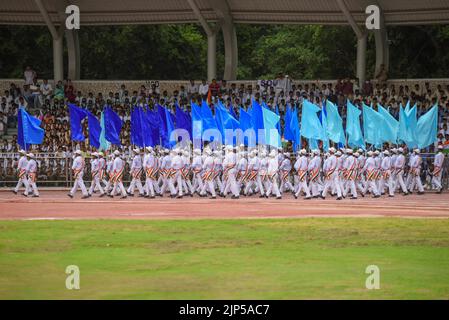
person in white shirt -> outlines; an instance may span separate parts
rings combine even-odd
[[[351,199],[357,199],[357,192],[356,188],[355,181],[357,174],[358,163],[357,159],[353,156],[353,151],[352,149],[348,149],[346,150],[347,156],[344,163],[345,175],[346,183],[345,190],[345,194],[347,194],[350,188],[352,195]]]
[[[392,167],[390,154],[388,150],[385,150],[383,153],[384,156],[381,163],[381,173],[380,190],[381,194],[385,194],[385,188],[387,185],[389,192],[389,197],[394,197],[394,187],[393,178],[391,170]]]
[[[83,178],[85,163],[83,156],[82,158],[82,153],[79,149],[74,152],[74,158],[72,166],[74,184],[71,190],[68,194],[68,196],[72,199],[79,186],[81,190],[83,195],[82,199],[89,198],[88,193],[84,183]]]
[[[279,188],[278,184],[277,179],[279,168],[279,164],[276,150],[272,150],[269,155],[267,174],[269,182],[269,187],[267,191],[266,190],[266,195],[267,199],[270,195],[272,191],[276,196],[276,199],[281,199],[282,197]]]
[[[203,173],[202,179],[204,182],[203,186],[201,190],[200,195],[202,197],[206,197],[206,191],[208,188],[208,191],[211,195],[211,199],[216,199],[216,196],[215,189],[213,181],[213,177],[215,173],[214,155],[211,150],[207,148],[204,152],[206,156],[205,160],[204,160],[202,169]]]
[[[49,84],[47,79],[44,79],[42,84],[40,85],[41,99],[41,104],[43,104],[46,99],[50,99],[52,94],[53,94],[53,89],[51,85],[52,84]]]
[[[103,197],[105,194],[100,182],[101,170],[100,166],[99,155],[96,151],[91,154],[92,158],[90,162],[91,164],[91,174],[92,178],[91,185],[88,191],[88,195],[91,196],[94,192],[97,188],[100,192],[100,197]]]
[[[200,194],[199,193],[203,188],[202,172],[203,164],[201,153],[201,149],[194,149],[193,152],[194,155],[192,161],[191,167],[193,174],[192,182],[193,180],[193,182],[191,190],[191,194],[196,193]]]
[[[189,96],[189,97],[196,94],[197,92],[198,94],[198,87],[195,83],[194,80],[190,80],[189,86],[188,87],[187,92]]]
[[[203,79],[202,84],[200,84],[198,92],[203,98],[204,100],[207,97],[209,89],[209,85],[207,84],[205,80],[204,81]]]
[[[374,157],[373,158],[374,154],[372,151],[367,152],[368,157],[365,162],[365,164],[362,171],[366,173],[366,183],[365,188],[363,193],[365,194],[368,190],[369,189],[374,196],[374,198],[376,198],[380,197],[376,183],[376,176],[377,172],[376,165]]]
[[[178,148],[174,150],[174,154],[172,158],[171,165],[171,169],[173,172],[173,181],[176,182],[177,192],[178,193],[177,198],[182,198],[183,196],[183,187],[181,170],[183,169],[184,165],[183,158],[182,160],[181,154],[182,156],[182,151]]]
[[[26,175],[27,167],[28,162],[25,150],[19,150],[19,154],[21,155],[17,164],[18,183],[13,191],[16,194],[18,194],[19,190],[23,183],[26,191],[28,188],[28,180]]]
[[[33,197],[39,197],[39,194],[36,183],[38,165],[35,159],[35,155],[32,153],[28,153],[27,156],[27,160],[26,173],[28,177],[28,182],[27,187],[24,194],[22,195],[29,196],[29,195],[32,189],[33,193]]]
[[[24,75],[25,85],[28,85],[33,84],[33,81],[36,77],[37,76],[35,71],[29,66],[27,66],[24,72]]]
[[[435,156],[434,163],[433,175],[432,180],[432,184],[436,186],[437,190],[438,190],[437,193],[441,193],[442,191],[442,185],[441,181],[444,161],[444,155],[442,151],[444,146],[440,145],[438,147],[438,152]]]
[[[292,165],[290,157],[290,153],[286,152],[284,154],[283,152],[283,157],[280,161],[279,171],[280,173],[281,182],[280,187],[280,191],[283,192],[287,189],[292,192],[294,192],[294,188],[290,181],[290,174],[292,167]]]
[[[407,197],[408,193],[405,182],[404,181],[403,175],[404,175],[405,160],[404,151],[401,147],[397,149],[398,154],[394,162],[395,173],[396,181],[397,179],[396,188],[400,186],[403,192],[403,195]]]
[[[136,187],[138,188],[139,194],[140,197],[144,197],[144,190],[142,186],[141,179],[143,165],[142,164],[142,158],[140,154],[140,150],[140,148],[133,149],[134,156],[132,162],[130,170],[130,175],[131,173],[132,179],[130,185],[126,193],[130,196],[134,196],[134,192]]]
[[[236,166],[237,162],[236,155],[232,146],[226,146],[226,154],[223,163],[223,182],[225,185],[223,192],[223,195],[225,198],[229,190],[233,194],[232,199],[239,199],[239,190],[236,181]]]
[[[304,191],[306,195],[306,200],[312,199],[311,198],[310,191],[307,183],[308,161],[307,156],[307,152],[305,149],[301,149],[299,152],[300,157],[295,161],[294,167],[297,172],[298,176],[298,183],[296,188],[295,199],[297,199],[301,192],[302,191]]]
[[[170,197],[174,198],[175,197],[176,197],[177,192],[175,186],[174,188],[173,179],[176,173],[174,169],[173,171],[172,165],[172,161],[176,154],[175,150],[170,151],[167,149],[164,150],[165,155],[162,159],[161,165],[163,181],[162,186],[160,190],[160,194],[162,195],[164,194],[166,189],[168,188],[170,192]]]
[[[157,178],[158,162],[152,147],[146,147],[146,153],[144,157],[143,164],[145,171],[146,178],[146,182],[144,187],[147,198],[155,198],[155,186],[157,183]]]
[[[257,150],[254,150],[249,153],[250,158],[248,164],[248,182],[244,191],[245,196],[246,195],[250,195],[252,194],[252,190],[251,190],[253,186],[259,190],[260,194],[259,198],[264,198],[265,196],[264,189],[262,181],[262,177],[259,173],[260,169],[260,160],[257,156]]]
[[[330,156],[324,161],[323,168],[323,172],[325,181],[323,190],[321,194],[321,198],[325,200],[328,190],[332,190],[335,189],[337,193],[337,200],[342,200],[342,195],[339,181],[339,177],[337,167],[337,158],[335,155],[336,149],[332,147],[329,150]]]
[[[122,195],[121,199],[127,198],[127,194],[122,182],[124,170],[125,170],[125,162],[121,159],[120,155],[120,151],[116,150],[114,152],[114,158],[112,170],[112,175],[113,187],[111,192],[109,195],[109,197],[113,198],[116,193],[116,191],[120,191]]]
[[[410,171],[409,173],[411,177],[410,190],[410,192],[412,192],[415,186],[415,184],[418,189],[418,195],[423,195],[424,193],[424,189],[422,185],[420,174],[421,174],[421,170],[422,160],[419,154],[421,150],[417,149],[414,149],[413,152],[411,159],[410,166]]]

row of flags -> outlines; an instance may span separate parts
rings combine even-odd
[[[296,109],[288,105],[284,117],[284,125],[281,129],[281,119],[277,105],[274,113],[265,104],[254,101],[248,110],[240,109],[239,118],[232,109],[228,110],[219,100],[215,107],[215,116],[206,101],[202,101],[201,105],[191,102],[191,115],[176,105],[174,114],[163,106],[157,105],[154,111],[146,106],[135,106],[131,112],[131,143],[140,147],[161,145],[166,148],[172,148],[178,141],[178,136],[171,137],[175,129],[183,129],[184,139],[213,142],[221,137],[219,143],[236,144],[236,136],[227,139],[227,130],[246,132],[249,128],[255,134],[253,143],[281,147],[281,136],[286,140],[291,141],[295,150],[301,148],[301,138],[308,139],[309,148],[317,148],[320,140],[324,149],[327,150],[330,142],[343,146],[366,149],[367,143],[378,148],[385,142],[396,144],[404,143],[411,148],[424,148],[437,141],[438,123],[438,105],[434,106],[418,119],[417,114],[417,106],[410,107],[408,102],[405,108],[400,105],[399,120],[395,119],[384,106],[378,105],[377,111],[370,106],[363,104],[361,110],[348,100],[347,107],[346,128],[335,104],[328,100],[322,106],[318,106],[307,100],[303,101],[301,120]],[[82,122],[87,118],[90,145],[101,150],[107,150],[111,144],[121,146],[120,135],[123,122],[118,114],[114,112],[110,106],[105,107],[99,120],[93,113],[69,103],[69,109],[72,141],[82,141],[86,139],[83,132]],[[19,109],[18,118],[18,144],[24,149],[28,149],[31,144],[42,144],[44,133],[40,120],[30,115],[23,109]],[[252,137],[245,135],[240,143],[249,145]],[[216,132],[221,133],[217,138]],[[359,116],[363,116],[362,122]],[[179,135],[179,130],[175,132]]]
[[[176,105],[174,114],[159,104],[154,111],[145,106],[135,106],[131,112],[131,143],[140,147],[161,145],[166,148],[172,148],[178,141],[178,136],[171,137],[175,129],[183,129],[189,140],[216,142],[237,145],[236,136],[227,137],[227,130],[245,132],[249,129],[254,132],[253,143],[281,147],[281,137],[292,142],[295,150],[301,148],[301,138],[306,138],[311,149],[317,148],[319,143],[327,150],[330,142],[343,146],[366,149],[367,144],[380,148],[384,142],[396,144],[404,142],[411,148],[425,148],[436,141],[438,128],[438,105],[434,106],[417,120],[417,106],[410,107],[408,102],[405,108],[400,106],[399,120],[395,119],[384,106],[378,105],[377,110],[362,103],[361,111],[348,100],[347,107],[346,128],[335,104],[328,100],[321,107],[307,100],[303,101],[301,120],[295,107],[287,106],[282,130],[278,106],[274,112],[265,105],[254,101],[248,110],[240,109],[239,118],[232,109],[227,109],[219,100],[215,107],[215,115],[205,100],[199,104],[191,102],[191,115]],[[102,114],[100,123],[90,112],[73,105],[69,105],[73,141],[84,141],[81,122],[87,116],[88,120],[90,144],[96,148],[107,149],[109,143],[120,146],[121,119],[110,107],[106,107]],[[241,142],[248,146],[251,137],[244,135]]]

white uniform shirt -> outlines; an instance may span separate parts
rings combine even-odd
[[[381,168],[382,170],[386,171],[391,169],[391,158],[387,156],[386,156],[382,159]]]
[[[84,158],[83,160],[82,156],[77,156],[74,160],[72,166],[72,170],[78,170],[82,171],[84,168]]]
[[[36,173],[37,171],[37,164],[35,160],[34,159],[30,159],[27,163],[26,170],[27,173]]]
[[[122,170],[124,167],[125,163],[120,157],[116,157],[113,162],[113,170],[114,172],[118,172]]]
[[[19,160],[17,165],[17,169],[20,171],[21,170],[25,170],[27,166],[28,161],[26,157],[27,156],[21,156]]]
[[[279,165],[278,160],[275,156],[274,158],[270,158],[268,161],[268,166],[267,171],[268,175],[273,175],[277,173],[278,171]]]
[[[140,170],[142,167],[142,159],[140,155],[135,155],[132,162],[131,166],[131,170]]]
[[[442,152],[438,152],[435,156],[434,162],[434,166],[437,167],[441,168],[443,166],[444,160],[444,154]]]

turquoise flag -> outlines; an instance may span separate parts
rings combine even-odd
[[[191,108],[192,128],[192,139],[195,141],[199,141],[202,139],[202,135],[203,129],[202,120],[201,107],[197,104],[192,101],[191,104]]]
[[[365,144],[364,139],[360,125],[360,119],[361,111],[356,107],[347,99],[347,111],[346,128],[346,132],[348,139],[348,145],[351,147],[359,147],[365,150]]]
[[[383,126],[384,121],[382,116],[372,108],[367,106],[363,103],[363,120],[364,134],[365,142],[369,143],[377,147],[381,147],[383,142],[382,138],[383,136],[381,131]]]
[[[281,145],[281,140],[279,132],[277,126],[280,120],[280,116],[266,108],[262,108],[263,122],[263,124],[265,132],[265,144],[273,146],[279,148]]]
[[[329,139],[336,143],[340,143],[345,144],[346,141],[343,126],[343,120],[339,114],[338,109],[330,100],[326,100],[326,110],[327,116],[326,114],[327,126],[326,124],[327,134]]]
[[[417,140],[419,148],[424,148],[432,144],[437,141],[438,125],[438,106],[436,103],[428,112],[420,117],[417,123]]]
[[[107,150],[110,148],[111,144],[110,142],[106,140],[105,133],[105,127],[104,112],[102,112],[101,115],[100,125],[101,125],[100,143],[100,147],[99,150]]]
[[[301,135],[306,138],[313,139],[322,140],[325,138],[324,131],[317,114],[321,109],[307,100],[304,100],[303,105],[302,111],[301,126]]]
[[[416,104],[412,109],[409,109],[409,105],[407,102],[406,110],[403,109],[402,104],[400,107],[399,117],[398,140],[404,142],[409,148],[413,148],[417,147],[417,137],[416,139],[417,131],[417,108]]]
[[[383,107],[379,104],[378,105],[379,114],[383,117],[383,122],[381,125],[378,129],[382,134],[382,140],[385,141],[391,142],[396,144],[397,142],[399,127],[399,122]]]

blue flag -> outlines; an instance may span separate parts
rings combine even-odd
[[[402,106],[400,106],[399,119],[398,140],[404,142],[409,148],[413,148],[417,147],[417,108],[416,104],[412,109],[409,108],[409,104],[408,102],[405,111]]]
[[[257,101],[253,100],[252,103],[251,113],[251,117],[252,123],[251,124],[256,136],[256,142],[260,144],[264,144],[265,142],[263,141],[265,137],[263,136],[259,137],[259,129],[264,129],[264,124],[262,107],[260,105]]]
[[[234,136],[235,130],[240,128],[239,121],[235,119],[220,102],[216,107],[216,116],[217,124],[219,127],[220,132],[222,132],[222,138],[224,143],[228,145],[235,144],[236,140]],[[232,134],[230,138],[225,130],[232,130]]]
[[[347,99],[347,111],[346,128],[346,132],[348,140],[348,145],[351,147],[359,147],[365,150],[365,144],[364,139],[360,125],[360,119],[361,111],[356,107]]]
[[[80,108],[73,104],[68,104],[69,110],[70,121],[71,133],[71,140],[74,141],[84,141],[85,137],[83,133],[82,120],[84,120],[85,119],[87,115],[86,110]]]
[[[105,136],[106,140],[115,145],[121,145],[120,136],[120,134],[122,126],[122,121],[118,115],[112,110],[113,109],[109,106],[105,108],[104,113],[105,132]]]
[[[148,140],[146,140],[148,144],[148,146],[152,146],[153,147],[160,144],[160,120],[159,113],[156,111],[147,110],[145,114],[143,115],[145,116],[147,125],[149,129],[149,133],[150,134],[146,135]]]
[[[98,149],[100,148],[100,139],[101,131],[102,131],[100,122],[95,115],[94,115],[90,112],[86,110],[87,115],[88,119],[89,137],[89,144],[94,147]]]
[[[437,141],[438,125],[438,106],[436,103],[430,110],[420,117],[417,124],[417,128],[418,134],[417,133],[418,143],[418,148],[424,148],[432,144]]]
[[[280,136],[282,136],[281,123],[281,121],[279,120],[277,126],[278,132]],[[276,103],[275,112],[278,117],[279,115],[279,119],[280,119],[280,114],[278,105]]]
[[[289,103],[288,105],[287,103],[285,116],[284,123],[284,132],[283,132],[285,141],[286,140],[292,141],[295,139],[294,134],[291,130],[290,127],[290,125],[292,117],[292,109]]]
[[[340,143],[345,144],[346,140],[343,127],[343,120],[339,114],[338,109],[330,100],[326,100],[326,110],[327,116],[326,114],[327,126],[326,124],[327,134],[329,139],[336,143]]]
[[[231,114],[234,119],[239,120],[239,119],[236,113],[235,112],[234,107],[231,105],[229,109],[229,113]]]
[[[387,141],[393,143],[397,143],[398,134],[399,128],[399,122],[383,107],[379,104],[378,105],[378,110],[379,114],[383,117],[383,121],[382,125],[378,128],[382,133],[382,139],[383,141]]]
[[[239,125],[240,123],[240,128],[245,134],[245,131],[252,128],[251,121],[252,123],[251,116],[251,115],[242,108],[240,108],[240,118]],[[248,137],[245,137],[243,143],[245,144],[244,145],[248,146],[250,142],[249,143]],[[255,146],[255,140],[252,146],[251,144],[251,148]]]
[[[383,122],[383,118],[380,114],[370,107],[363,104],[363,117],[364,137],[366,142],[371,144],[377,147],[381,147],[383,142],[383,133],[378,129],[384,127]]]
[[[17,141],[19,145],[20,145],[22,149],[27,150],[31,144],[41,144],[43,141],[45,132],[43,128],[40,128],[41,120],[28,114],[23,108],[19,108],[18,115],[18,137]]]
[[[166,118],[167,135],[168,139],[168,147],[171,148],[175,145],[177,141],[173,140],[170,140],[172,132],[173,131],[175,130],[174,121],[175,121],[175,117],[169,110],[165,108]]]
[[[131,143],[139,147],[144,147],[142,131],[142,119],[139,111],[139,107],[135,106],[136,107],[132,108],[131,115],[131,122],[130,120],[131,128],[131,133],[130,137]]]
[[[301,138],[299,122],[296,108],[291,111],[291,119],[289,125],[289,129],[293,136],[293,140],[292,138],[294,150],[296,151],[301,148]]]
[[[200,141],[202,138],[203,129],[202,120],[201,107],[197,104],[192,101],[191,104],[192,125],[192,139],[195,141]]]
[[[265,133],[265,144],[273,146],[277,148],[281,147],[281,138],[278,129],[278,124],[280,121],[280,116],[275,113],[271,111],[267,108],[263,108],[262,110],[263,116],[263,122]]]
[[[167,118],[166,109],[162,106],[158,104],[157,106],[157,110],[159,117],[159,133],[161,141],[161,145],[165,148],[169,148],[170,146],[169,139],[169,135],[167,125]]]
[[[215,119],[212,113],[212,112],[206,102],[203,99],[201,108],[202,128],[202,135],[206,130],[210,129],[214,129],[218,130],[218,127]],[[214,139],[210,140],[213,141],[213,140]],[[214,137],[209,137],[212,138]]]
[[[311,139],[323,140],[325,137],[322,126],[319,119],[317,114],[321,109],[307,100],[304,100],[303,105],[301,123],[301,136]]]
[[[190,115],[182,110],[177,104],[176,106],[176,127],[180,129],[183,129],[189,132],[189,136],[191,140],[192,138],[192,120]]]

